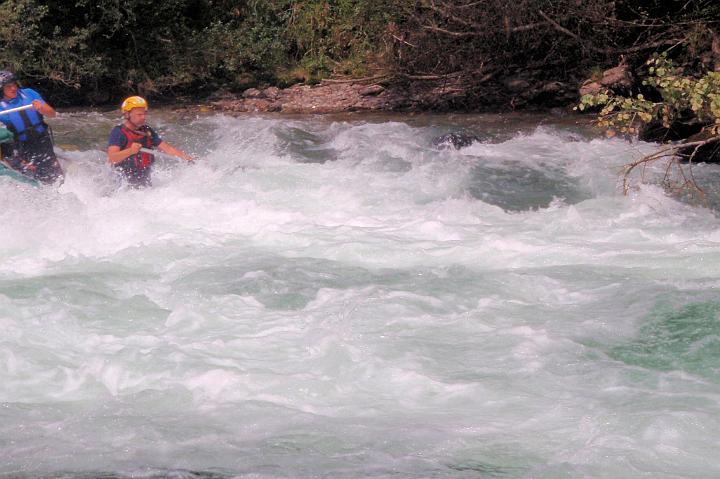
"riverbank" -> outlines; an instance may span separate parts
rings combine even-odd
[[[299,84],[282,89],[276,87],[250,88],[237,95],[221,91],[207,101],[208,108],[221,111],[240,112],[330,113],[366,111],[372,112],[389,111],[465,111],[469,109],[463,105],[478,103],[468,99],[481,93],[467,90],[460,79],[446,79],[416,83],[406,83],[384,79],[371,78],[355,80],[325,80],[315,85]],[[532,84],[526,79],[518,77],[493,82],[483,93],[486,108],[492,112],[521,110],[540,111],[560,108],[570,110],[579,98],[579,86],[553,81]]]

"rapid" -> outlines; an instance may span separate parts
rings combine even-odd
[[[160,158],[149,190],[120,189],[103,158],[108,134],[118,115],[95,112],[64,113],[51,122],[68,177],[60,187],[34,187],[0,176],[0,478],[509,478],[707,478],[720,476],[720,223],[716,204],[700,207],[672,198],[652,183],[622,195],[618,176],[623,165],[654,149],[652,145],[605,138],[567,121],[523,115],[234,116],[150,111],[148,121],[168,141],[201,159],[192,164]],[[479,133],[483,140],[460,150],[436,148],[431,139],[459,129]],[[710,188],[720,179],[720,165],[697,165],[693,173]]]

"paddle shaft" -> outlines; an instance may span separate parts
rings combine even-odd
[[[174,158],[179,158],[174,155],[157,150],[153,150],[148,148],[141,147],[143,148],[140,148],[140,152],[141,152],[153,155],[159,155],[166,156]]]
[[[154,150],[147,148],[144,147],[140,148],[140,152],[141,152],[153,155],[159,155],[173,158],[178,159],[183,159],[182,157],[174,155],[174,154],[163,152],[158,150]]]
[[[0,111],[0,115],[8,114],[33,108],[33,105],[26,105],[14,108],[13,108],[6,110]]]

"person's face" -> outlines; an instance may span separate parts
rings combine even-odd
[[[3,93],[4,97],[10,100],[14,99],[17,95],[17,88],[18,88],[16,83],[10,83],[3,86]]]
[[[137,126],[141,126],[145,124],[146,112],[145,108],[138,107],[134,108],[128,112],[128,120],[132,123]]]

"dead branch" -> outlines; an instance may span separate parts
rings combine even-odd
[[[651,163],[666,158],[671,158],[666,167],[663,182],[668,185],[677,193],[689,191],[692,194],[696,194],[704,199],[705,193],[695,180],[692,171],[692,163],[697,153],[701,147],[720,141],[720,136],[715,136],[708,139],[672,145],[667,146],[624,166],[623,171],[623,193],[627,195],[630,189],[630,176],[633,171],[642,166],[644,172],[645,167]],[[687,149],[693,148],[692,153],[688,159],[687,174],[679,161],[676,154],[679,150]],[[672,166],[676,166],[683,181],[679,184],[672,188],[670,178]]]
[[[416,48],[416,45],[414,45],[399,37],[394,34],[391,34],[391,35],[394,39],[411,47]]]
[[[580,42],[582,41],[579,36],[562,26],[542,11],[542,10],[538,10],[539,14],[547,21],[556,29],[561,32]]]
[[[632,53],[647,50],[653,49],[666,46],[678,45],[686,40],[686,37],[681,39],[671,39],[638,45],[630,48],[618,50],[618,53]]]
[[[460,9],[463,8],[468,8],[476,6],[487,2],[483,1],[478,1],[476,2],[472,2],[468,4],[463,5],[459,5],[456,7]]]
[[[481,29],[484,27],[479,24],[460,17],[450,12],[451,7],[442,3],[441,6],[437,6],[434,1],[431,1],[430,6],[431,9],[445,18],[453,21],[462,25],[470,27],[477,29]]]
[[[452,73],[440,75],[429,75],[431,74],[424,75],[420,75],[400,74],[399,76],[407,79],[416,80],[441,80],[453,78],[457,78],[465,73],[464,71],[458,71]]]
[[[476,30],[476,32],[452,32],[441,29],[440,30],[454,36],[481,36],[481,34],[487,27],[476,22],[465,19],[451,12],[451,8],[461,8],[456,6],[452,7],[443,3],[436,4],[433,0],[430,5],[430,9],[439,14],[446,19],[466,27],[470,27]],[[504,27],[505,33],[517,33],[532,30],[544,26],[548,26],[550,22],[538,22],[514,27],[510,27],[505,16],[506,24]],[[439,27],[435,26],[434,29]]]
[[[574,39],[584,47],[595,52],[605,54],[611,54],[616,53],[610,49],[606,49],[598,48],[592,45],[587,44],[578,35],[567,29],[558,23],[541,10],[537,12],[557,30],[566,35]]]
[[[452,31],[435,26],[423,25],[422,29],[424,29],[441,33],[451,36],[457,37],[461,37],[480,36],[480,33],[472,32],[458,32]]]
[[[384,80],[390,78],[390,74],[382,74],[373,76],[360,78],[340,79],[330,79],[328,78],[322,79],[322,83],[332,83],[337,84],[352,83],[356,83],[375,82]]]
[[[537,22],[533,23],[514,27],[507,29],[508,33],[516,33],[526,31],[534,30],[534,29],[550,25],[552,25],[548,22]]]
[[[414,80],[434,81],[454,79],[466,76],[471,76],[479,74],[486,70],[482,64],[480,68],[470,71],[465,71],[465,70],[453,72],[448,74],[435,75],[431,74],[425,74],[415,75],[399,73],[397,76],[405,79]],[[489,80],[495,75],[496,71],[490,71],[478,78],[474,79],[473,83],[479,84]]]

